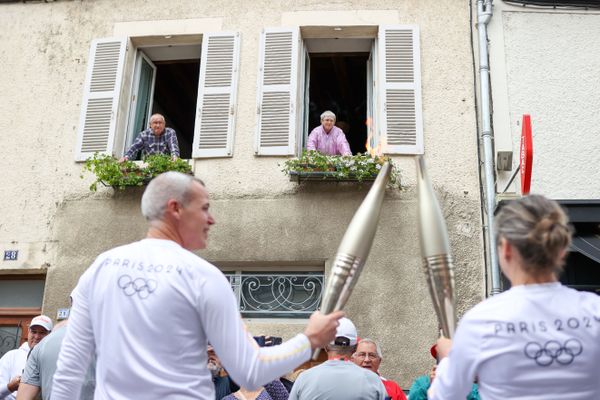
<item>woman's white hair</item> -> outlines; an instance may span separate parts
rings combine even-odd
[[[325,111],[321,114],[320,119],[321,123],[324,119],[324,118],[329,117],[333,118],[334,122],[336,121],[336,116],[332,111],[328,110],[326,111]]]
[[[167,202],[172,198],[185,207],[190,200],[190,193],[193,181],[198,182],[204,186],[203,182],[193,176],[173,171],[168,171],[154,178],[148,185],[141,199],[141,211],[145,218],[149,221],[159,220],[163,218],[166,208]]]

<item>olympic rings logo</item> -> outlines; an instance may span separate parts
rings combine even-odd
[[[550,366],[555,360],[558,364],[565,365],[569,365],[574,361],[575,357],[582,353],[583,349],[581,342],[576,339],[567,339],[563,346],[556,340],[547,341],[543,346],[536,342],[528,342],[524,349],[524,354],[529,358],[534,360],[540,366]]]
[[[145,299],[149,297],[149,295],[155,291],[157,287],[157,281],[152,279],[136,278],[134,281],[131,276],[127,275],[122,275],[118,280],[118,285],[123,291],[127,296],[132,296],[137,293],[140,299]]]

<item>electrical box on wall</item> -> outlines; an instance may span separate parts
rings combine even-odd
[[[511,171],[512,169],[512,162],[513,152],[511,151],[498,151],[497,154],[496,166],[498,171]]]

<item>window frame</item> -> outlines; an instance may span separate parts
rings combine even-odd
[[[124,155],[135,139],[137,134],[148,127],[152,109],[156,79],[157,68],[153,61],[144,53],[144,47],[138,47],[135,52],[134,67],[130,95],[131,100],[127,117],[127,121],[126,130],[123,139],[122,154]],[[147,115],[142,124],[142,129],[138,130],[135,125],[136,121],[140,85],[142,70],[142,65],[144,61],[149,64],[153,71],[150,91],[148,96],[150,100],[148,103]]]

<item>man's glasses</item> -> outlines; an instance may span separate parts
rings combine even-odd
[[[381,358],[375,353],[370,353],[360,352],[356,352],[358,353],[354,353],[353,357],[354,357],[357,359],[364,359],[368,357],[369,358],[375,360]]]

